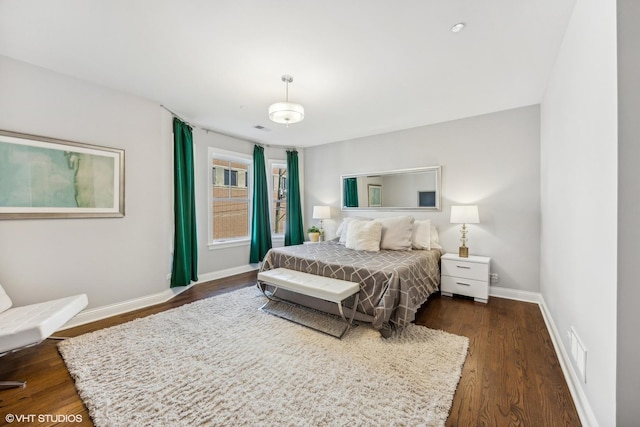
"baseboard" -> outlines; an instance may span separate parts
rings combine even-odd
[[[82,325],[107,318],[168,301],[177,295],[198,284],[239,274],[256,270],[258,268],[253,265],[247,265],[209,273],[199,274],[199,280],[187,286],[181,287],[169,288],[162,292],[133,299],[105,306],[88,309],[82,311],[58,330],[63,330]]]
[[[256,271],[258,268],[257,264],[255,265],[250,264],[246,265],[223,270],[219,271],[202,274],[199,274],[199,280],[193,284],[198,284],[227,277],[252,271]]]
[[[105,306],[88,309],[82,311],[59,329],[61,330],[71,328],[92,322],[121,314],[138,309],[150,306],[167,301],[176,295],[170,288],[162,292],[109,305]]]
[[[518,290],[507,288],[502,287],[490,286],[489,293],[490,296],[495,297],[508,299],[534,303],[540,303],[541,297],[540,293],[528,291]]]
[[[540,300],[539,305],[557,355],[561,368],[574,402],[581,422],[584,427],[598,427],[599,425],[583,389],[578,375],[575,370],[558,331],[546,304],[543,297],[540,294]]]

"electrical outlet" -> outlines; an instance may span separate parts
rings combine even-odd
[[[570,343],[570,352],[573,359],[579,375],[583,382],[586,383],[586,370],[587,352],[583,344],[577,335],[573,327],[571,327],[569,331]]]
[[[490,276],[490,281],[492,284],[499,283],[500,279],[498,274],[496,273],[491,273]]]

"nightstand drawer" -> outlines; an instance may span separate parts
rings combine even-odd
[[[482,281],[457,277],[443,276],[441,278],[441,291],[455,294],[464,295],[485,300],[488,299],[488,285],[486,280]]]
[[[451,276],[488,282],[489,272],[489,263],[480,263],[454,260],[442,259],[441,266],[441,274],[444,276]]]

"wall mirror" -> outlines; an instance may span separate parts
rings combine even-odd
[[[368,173],[346,174],[341,176],[341,204],[342,210],[440,210],[441,190],[441,166],[436,166]]]

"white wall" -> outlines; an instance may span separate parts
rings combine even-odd
[[[637,306],[640,297],[638,252],[640,254],[640,228],[637,223],[640,216],[640,169],[637,164],[640,157],[640,121],[637,116],[640,111],[640,87],[637,80],[640,75],[640,31],[637,24],[637,19],[640,15],[640,3],[636,0],[617,0],[618,66],[618,113],[619,117],[618,190],[618,263],[617,332],[617,404],[616,421],[619,426],[636,426],[640,417],[640,370],[638,368],[638,356],[640,352],[640,339],[638,339],[638,328],[640,324],[640,311]]]
[[[16,305],[20,305],[83,292],[88,293],[90,309],[161,292],[168,288],[166,277],[171,268],[170,245],[172,236],[171,181],[172,146],[171,119],[157,104],[57,74],[0,56],[0,129],[125,149],[125,218],[87,219],[0,220],[0,281]]]
[[[428,126],[313,147],[305,149],[306,212],[311,212],[312,205],[328,205],[333,207],[331,220],[325,220],[327,232],[335,231],[337,221],[342,215],[340,208],[340,175],[437,165],[442,165],[442,211],[429,213],[409,211],[415,218],[431,218],[437,226],[444,249],[456,253],[459,245],[459,226],[448,223],[451,204],[478,204],[481,224],[469,225],[470,232],[468,245],[472,254],[492,256],[492,270],[501,276],[499,287],[535,292],[539,292],[539,196],[540,192],[539,133],[539,107],[538,105]],[[391,216],[399,213],[363,211],[360,215],[375,216]],[[307,214],[305,224],[314,222]]]
[[[616,15],[615,0],[578,0],[569,25],[541,107],[541,292],[561,338],[561,344],[569,350],[567,332],[573,326],[587,350],[587,382],[579,385],[591,408],[593,421],[603,426],[615,426],[616,390],[616,260],[617,152],[616,63]]]

